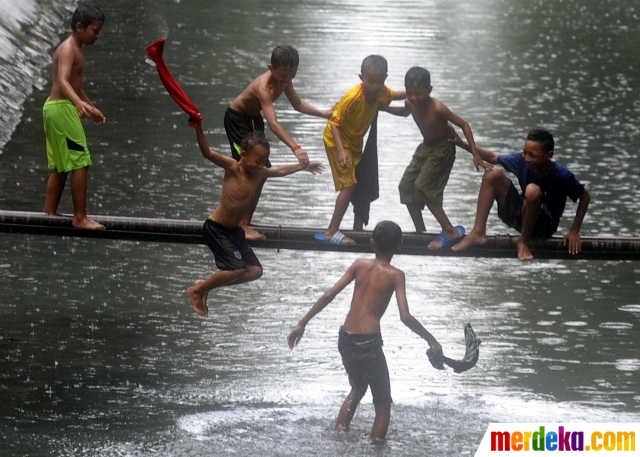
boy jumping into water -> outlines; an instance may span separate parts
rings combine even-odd
[[[223,185],[218,205],[205,222],[203,228],[203,239],[214,255],[218,271],[205,280],[197,280],[187,291],[194,311],[201,316],[208,316],[207,296],[210,290],[219,287],[245,283],[260,278],[263,271],[260,263],[246,240],[244,231],[240,224],[247,210],[266,179],[273,177],[282,177],[305,169],[314,174],[323,172],[323,165],[317,162],[307,162],[272,168],[266,168],[270,152],[269,142],[262,132],[256,132],[248,135],[242,140],[239,160],[224,156],[210,149],[200,124],[195,127],[198,144],[202,155],[216,165],[224,169]]]
[[[299,58],[297,50],[290,46],[278,46],[273,50],[270,63],[267,71],[252,81],[246,89],[235,98],[226,111],[224,119],[224,124],[232,155],[236,160],[240,160],[240,143],[245,134],[257,131],[264,132],[264,122],[261,111],[264,115],[271,131],[284,143],[290,148],[300,163],[304,165],[310,162],[307,153],[300,145],[296,143],[278,121],[273,103],[284,93],[294,109],[299,112],[315,116],[327,118],[331,115],[331,110],[321,111],[302,101],[294,89],[292,81],[295,77],[299,66]],[[256,208],[261,192],[263,181],[240,224],[244,229],[249,240],[263,239],[266,237],[250,227],[251,219]],[[270,163],[267,159],[266,166],[271,167]]]
[[[466,232],[462,226],[453,226],[443,209],[443,193],[455,160],[455,145],[447,140],[451,137],[450,122],[462,129],[471,149],[475,166],[490,169],[490,165],[484,164],[476,149],[472,132],[468,123],[450,110],[440,101],[431,96],[432,87],[429,70],[419,67],[413,67],[405,74],[405,87],[407,96],[404,107],[388,107],[383,110],[403,117],[411,114],[423,137],[423,141],[417,148],[409,165],[406,169],[399,185],[401,203],[406,205],[417,232],[425,232],[426,228],[422,215],[425,204],[441,226],[441,232],[427,247],[432,250],[448,248],[462,239]]]
[[[340,232],[339,227],[355,192],[357,184],[356,169],[362,158],[364,136],[374,120],[380,106],[387,106],[393,100],[403,100],[406,95],[404,91],[395,91],[384,84],[387,77],[388,66],[385,58],[378,55],[370,55],[362,61],[360,78],[362,82],[347,92],[337,104],[324,130],[323,139],[334,182],[335,188],[338,193],[332,218],[328,228],[323,232],[315,233],[315,239],[321,242],[333,244],[355,244],[354,240],[345,236]],[[363,230],[363,221],[354,214],[354,230]]]
[[[71,190],[74,214],[72,224],[76,228],[100,230],[106,227],[88,218],[86,210],[88,168],[92,163],[88,148],[85,134],[80,117],[90,117],[96,125],[105,124],[106,117],[93,105],[82,89],[84,62],[83,45],[93,45],[98,38],[105,20],[103,12],[93,5],[80,5],[74,12],[71,22],[72,34],[59,45],[53,56],[53,83],[51,92],[43,107],[43,117],[46,140],[48,168],[52,170],[48,180],[44,210],[48,214],[56,214],[68,175],[71,172]]]
[[[481,148],[477,149],[483,160],[491,164],[499,164],[517,177],[522,195],[516,188],[510,179],[498,168],[485,172],[479,192],[476,217],[473,229],[463,240],[451,249],[455,251],[462,251],[474,245],[483,245],[487,243],[486,228],[487,219],[494,201],[498,201],[498,217],[509,226],[521,233],[517,243],[519,261],[533,259],[529,243],[530,239],[539,238],[549,238],[557,231],[560,219],[564,211],[567,197],[575,202],[579,201],[574,220],[569,232],[563,237],[564,244],[568,246],[568,252],[573,255],[578,254],[581,249],[581,239],[579,232],[590,201],[590,194],[568,169],[552,160],[554,152],[554,139],[547,130],[532,130],[527,136],[522,151],[505,155],[497,155],[490,151]],[[459,136],[455,135],[451,142],[469,151],[469,145],[463,142]]]
[[[442,348],[435,338],[410,314],[406,297],[404,272],[390,265],[391,259],[401,246],[402,232],[398,225],[390,221],[382,221],[375,226],[371,241],[371,246],[375,254],[375,259],[357,259],[347,270],[340,280],[318,300],[290,333],[287,340],[291,350],[298,344],[304,333],[307,323],[322,310],[349,284],[355,280],[355,285],[350,309],[339,333],[338,348],[352,388],[341,407],[336,424],[336,429],[344,430],[348,428],[360,401],[370,385],[376,414],[370,437],[375,440],[385,439],[389,423],[391,402],[389,374],[385,357],[382,348],[383,343],[380,331],[380,321],[386,310],[393,293],[395,293],[402,322],[414,332],[427,341],[429,345],[438,355],[442,355]]]

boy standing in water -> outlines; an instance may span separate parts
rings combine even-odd
[[[270,152],[270,147],[268,141],[262,132],[254,132],[244,137],[241,144],[240,157],[238,161],[210,149],[200,124],[195,127],[199,147],[203,156],[224,170],[222,190],[218,205],[205,222],[203,228],[203,239],[214,255],[218,271],[205,280],[197,280],[187,291],[194,311],[201,316],[208,316],[207,296],[210,290],[219,287],[245,283],[260,278],[263,272],[262,267],[246,239],[244,231],[240,224],[252,202],[267,178],[285,176],[305,169],[314,174],[322,172],[323,166],[318,162],[307,162],[273,168],[266,168]]]
[[[397,92],[385,85],[388,68],[386,59],[378,55],[371,55],[362,60],[360,78],[362,83],[349,90],[337,104],[325,128],[323,138],[326,152],[332,172],[335,188],[338,193],[333,215],[328,228],[323,232],[315,233],[316,240],[325,243],[342,245],[356,243],[353,239],[346,237],[340,232],[339,227],[355,192],[357,184],[356,169],[362,158],[364,136],[374,120],[380,106],[387,106],[393,100],[405,99],[405,91]],[[354,214],[354,230],[363,230],[363,221]]]
[[[53,84],[51,93],[43,107],[43,116],[46,139],[48,166],[52,171],[48,181],[44,212],[48,214],[56,214],[68,175],[71,172],[71,190],[74,212],[72,223],[74,227],[86,229],[105,229],[105,227],[89,218],[86,211],[88,168],[92,163],[88,148],[85,134],[80,118],[89,116],[97,126],[103,124],[106,120],[105,116],[93,105],[82,89],[84,64],[83,45],[91,45],[95,43],[104,24],[105,16],[101,10],[91,5],[80,5],[74,12],[71,22],[72,34],[58,46],[53,57]]]
[[[347,430],[360,401],[370,385],[376,414],[371,434],[373,440],[385,440],[389,423],[391,402],[389,374],[385,357],[382,348],[383,343],[380,331],[380,321],[386,310],[393,293],[395,293],[402,322],[414,332],[427,341],[429,345],[438,355],[442,355],[442,348],[435,338],[410,314],[406,297],[404,272],[390,265],[391,259],[401,246],[402,232],[398,225],[390,221],[382,221],[375,226],[371,241],[371,246],[375,254],[375,259],[357,259],[347,270],[340,280],[318,300],[290,333],[287,339],[289,347],[293,349],[303,336],[307,323],[322,310],[349,284],[355,280],[355,285],[350,310],[339,332],[338,348],[352,388],[341,407],[336,424],[336,429]]]
[[[284,93],[294,109],[302,113],[327,118],[331,115],[331,110],[321,111],[300,100],[293,86],[292,81],[295,77],[299,66],[299,58],[297,50],[291,46],[277,46],[272,52],[270,64],[267,71],[252,81],[246,89],[234,99],[225,113],[224,124],[232,155],[236,160],[240,160],[241,149],[240,143],[245,135],[256,131],[264,132],[264,120],[261,114],[262,111],[271,131],[284,143],[290,148],[300,163],[304,165],[310,162],[307,153],[300,145],[296,143],[278,121],[273,103]],[[264,235],[256,231],[249,226],[260,196],[263,182],[240,224],[244,229],[249,240],[265,239]],[[266,167],[270,167],[271,163],[267,160]]]
[[[406,205],[417,232],[425,232],[426,228],[422,215],[425,204],[441,226],[441,232],[427,247],[432,250],[447,248],[460,241],[465,234],[464,226],[454,227],[443,210],[443,193],[455,160],[455,145],[447,140],[451,137],[451,128],[449,122],[461,128],[470,146],[476,168],[491,169],[490,165],[484,164],[476,149],[472,132],[468,123],[450,110],[440,101],[430,96],[432,89],[429,70],[419,67],[413,67],[405,74],[405,87],[407,96],[404,107],[389,107],[384,110],[403,117],[411,114],[423,137],[423,141],[416,150],[409,165],[406,169],[399,185],[401,203]]]

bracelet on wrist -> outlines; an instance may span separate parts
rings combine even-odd
[[[302,149],[302,147],[300,145],[296,144],[295,146],[291,147],[291,151],[294,152],[295,152],[300,149]]]

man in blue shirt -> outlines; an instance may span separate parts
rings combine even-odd
[[[476,219],[472,231],[461,241],[451,248],[455,251],[462,251],[474,245],[483,245],[487,243],[486,224],[494,200],[498,202],[498,215],[503,222],[521,233],[517,243],[519,260],[529,260],[533,258],[528,241],[533,238],[549,238],[557,231],[559,222],[564,210],[567,197],[575,202],[579,201],[574,220],[570,230],[563,238],[563,243],[567,246],[570,254],[580,253],[581,246],[580,229],[590,201],[590,195],[585,188],[568,169],[552,160],[554,149],[554,141],[552,135],[544,130],[532,130],[527,137],[522,151],[513,154],[501,155],[479,148],[477,150],[484,161],[493,165],[498,164],[517,177],[522,193],[518,192],[511,180],[499,169],[495,168],[484,173],[478,199]],[[470,152],[469,146],[456,134],[452,141],[458,146]]]

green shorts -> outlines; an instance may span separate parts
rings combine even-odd
[[[43,120],[46,139],[48,168],[60,172],[66,172],[90,166],[92,163],[87,144],[85,133],[76,108],[72,102],[66,99],[55,100],[51,101],[47,99],[43,107]]]
[[[445,140],[430,147],[420,144],[417,148],[409,165],[406,169],[399,185],[401,203],[406,204],[416,203],[423,206],[427,204],[435,206],[442,206],[444,189],[448,181],[455,159],[455,145]]]

